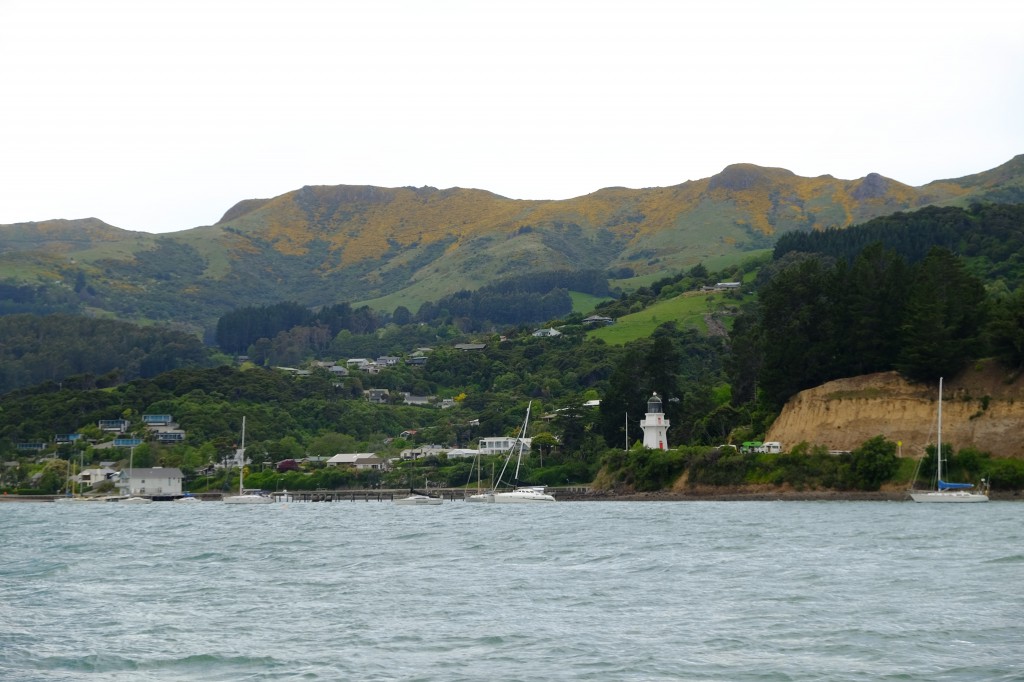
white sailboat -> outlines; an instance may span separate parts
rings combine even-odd
[[[226,504],[270,504],[274,503],[273,497],[269,496],[258,490],[245,490],[243,486],[245,458],[245,418],[243,415],[242,426],[241,446],[238,451],[239,461],[239,491],[237,495],[226,497],[222,500]]]
[[[394,499],[392,504],[407,506],[428,506],[439,505],[443,503],[443,499],[439,497],[435,497],[411,490],[408,496],[401,498]]]
[[[475,459],[475,463],[477,472],[477,493],[465,496],[465,501],[470,502],[480,502],[491,503],[494,501],[493,496],[493,491],[484,491],[481,486],[481,456],[478,451]],[[493,463],[492,466],[492,473],[491,477],[493,481]],[[473,474],[471,468],[470,476]]]
[[[420,491],[413,489],[410,484],[409,494],[405,497],[393,499],[393,503],[397,505],[410,506],[431,506],[443,504],[443,498],[431,495],[427,492]],[[425,479],[425,484],[424,489],[429,488]]]
[[[937,427],[937,441],[936,454],[937,460],[936,489],[925,491],[911,491],[910,495],[914,502],[923,503],[973,503],[985,502],[989,501],[987,494],[969,491],[974,485],[967,483],[954,483],[942,481],[942,441],[941,437],[942,429],[942,380],[940,376],[939,385],[939,391]]]
[[[532,402],[528,404],[526,416],[517,440],[518,448],[518,453],[512,491],[501,491],[495,490],[490,493],[492,502],[496,504],[515,504],[545,502],[555,502],[556,500],[553,496],[545,492],[545,486],[519,486],[519,475]],[[515,446],[513,446],[503,466],[502,473],[499,477],[499,482],[504,474],[505,468],[508,464]]]

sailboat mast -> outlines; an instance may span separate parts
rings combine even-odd
[[[243,481],[245,457],[245,423],[246,417],[243,416],[242,424],[241,443],[239,469],[239,495],[243,495]]]
[[[527,407],[526,417],[519,435],[519,450],[514,480],[515,480],[515,486],[518,486],[519,480],[519,475],[524,443],[525,435],[527,431],[528,424],[532,402],[531,400]]]
[[[937,423],[937,484],[936,482],[937,489],[941,489],[942,473],[942,440],[941,436],[942,430],[942,390],[943,378],[940,376],[939,385],[938,420]]]

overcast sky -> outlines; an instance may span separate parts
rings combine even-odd
[[[513,199],[565,199],[610,186],[668,186],[713,175],[732,163],[745,162],[852,180],[873,171],[912,185],[984,171],[1024,152],[1024,5],[1019,0],[831,2],[827,0],[538,0],[495,1],[395,0],[0,0],[0,223],[95,217],[124,229],[166,233],[214,223],[239,199],[272,197],[307,185],[452,186],[486,189]]]

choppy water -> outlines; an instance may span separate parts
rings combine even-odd
[[[1015,680],[1024,679],[1024,508],[1015,502],[957,506],[870,502],[585,502],[519,507],[448,502],[437,507],[403,507],[377,501],[230,507],[219,503],[116,506],[0,503],[0,680],[15,680]]]

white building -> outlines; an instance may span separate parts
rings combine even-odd
[[[155,467],[153,468],[134,468],[129,472],[122,469],[118,485],[124,494],[152,497],[177,497],[182,495],[182,485],[183,475],[179,468],[173,467]]]
[[[487,437],[479,440],[478,450],[481,455],[502,454],[509,452],[515,446],[517,450],[521,440],[524,451],[530,450],[532,442],[532,438],[520,438],[509,436],[502,437]]]
[[[644,447],[652,449],[667,450],[667,431],[670,425],[669,420],[664,416],[662,400],[654,392],[649,400],[645,419],[641,420],[640,425],[644,432],[644,438],[643,443]]]

